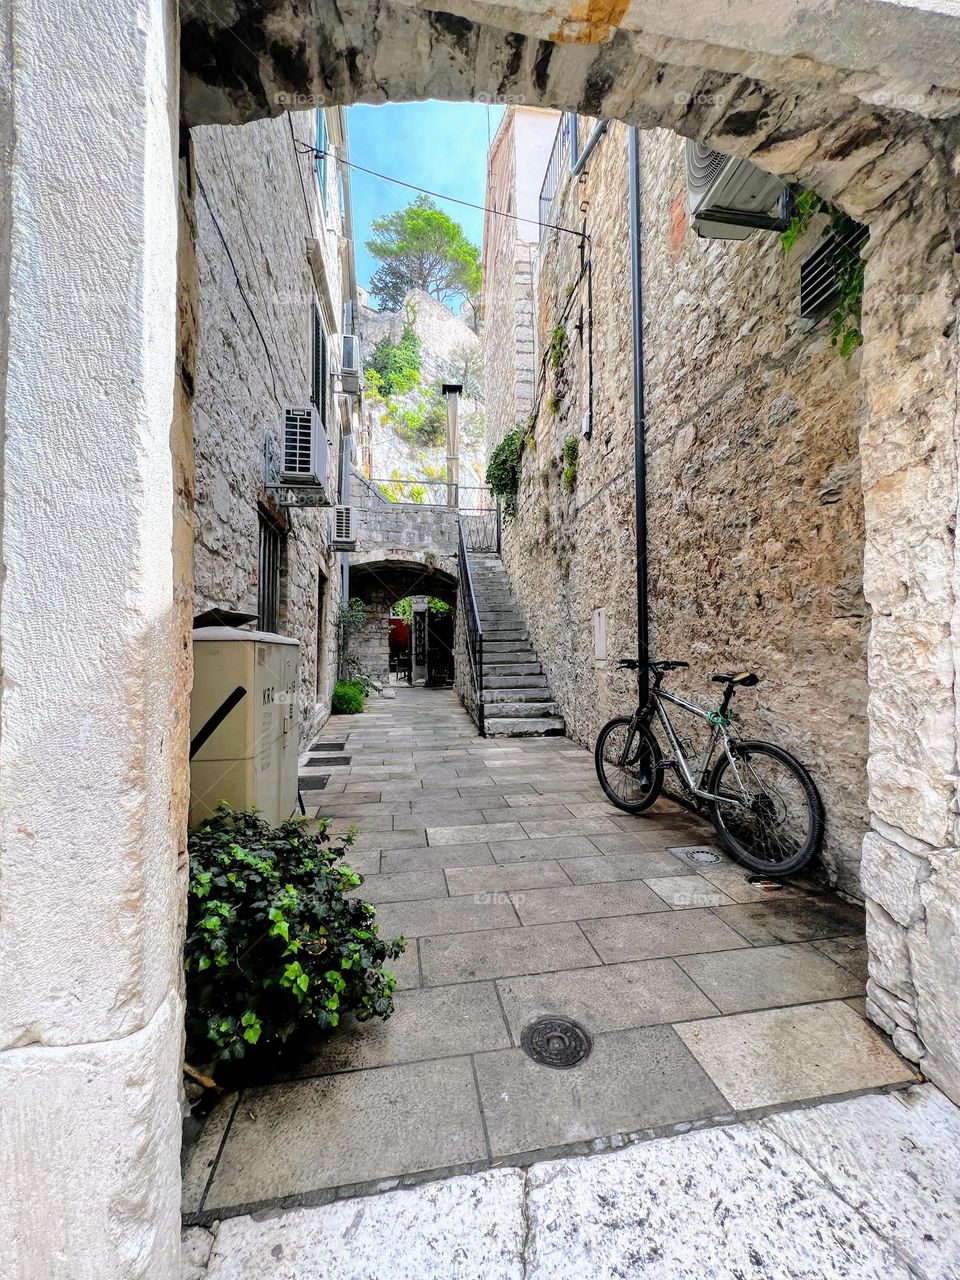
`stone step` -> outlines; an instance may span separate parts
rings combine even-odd
[[[543,674],[524,673],[513,675],[500,675],[484,674],[483,684],[485,688],[496,689],[510,689],[523,690],[542,689],[547,692],[546,678]]]
[[[485,654],[484,663],[484,679],[489,678],[538,675],[542,674],[542,669],[539,661],[531,661],[513,662],[506,659],[499,661],[492,661],[490,657]]]
[[[496,714],[529,714],[526,712],[507,710],[508,707],[523,705],[538,709],[549,708],[549,713],[553,714],[558,708],[548,687],[532,688],[484,689],[483,699],[488,708],[498,708]]]
[[[510,737],[553,735],[564,734],[565,722],[561,717],[527,718],[485,717],[483,726],[487,737],[505,736]]]
[[[526,631],[517,627],[494,627],[488,628],[484,625],[483,632],[484,642],[504,643],[508,642],[516,644],[521,644],[529,642],[530,638]]]

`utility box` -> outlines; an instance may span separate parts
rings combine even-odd
[[[191,791],[190,826],[197,826],[213,814],[221,800],[238,810],[258,809],[265,821],[275,825],[297,810],[299,735],[298,713],[299,641],[274,634],[215,626],[193,630],[194,681],[191,702]]]

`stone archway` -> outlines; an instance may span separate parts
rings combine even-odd
[[[866,519],[866,591],[872,607],[870,804],[874,820],[862,867],[870,904],[874,1009],[933,1080],[960,1098],[960,857],[956,849],[957,709],[956,568],[958,189],[955,179],[958,18],[935,9],[858,0],[820,14],[816,2],[759,7],[737,0],[716,14],[692,3],[574,6],[565,17],[552,6],[459,0],[443,13],[409,2],[183,8],[165,0],[95,9],[65,0],[43,12],[15,3],[3,44],[8,74],[0,148],[12,171],[0,204],[0,287],[11,296],[4,342],[3,701],[0,771],[7,814],[2,884],[5,991],[0,1089],[21,1141],[10,1144],[5,1248],[46,1276],[176,1276],[180,944],[183,913],[191,478],[190,411],[192,322],[190,170],[183,166],[180,260],[177,255],[179,34],[185,124],[233,123],[321,103],[432,97],[470,99],[509,97],[674,129],[812,187],[870,225],[863,369],[870,410],[861,441]]]

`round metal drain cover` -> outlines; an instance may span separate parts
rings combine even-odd
[[[692,864],[699,865],[710,865],[722,862],[722,856],[712,848],[706,847],[686,846],[688,847],[674,847],[670,850],[679,855]]]
[[[539,1019],[526,1027],[521,1036],[521,1046],[534,1061],[555,1068],[569,1068],[575,1066],[589,1055],[592,1045],[590,1037],[586,1030],[573,1020],[557,1017]]]

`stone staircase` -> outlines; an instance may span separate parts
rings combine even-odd
[[[470,552],[469,562],[483,633],[482,695],[484,704],[484,726],[487,736],[535,736],[563,733],[565,726],[531,642],[514,598],[506,571],[498,554]]]

